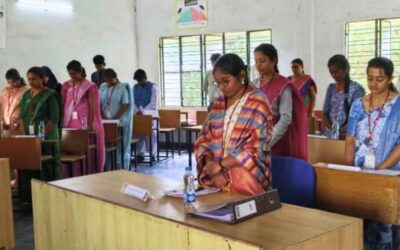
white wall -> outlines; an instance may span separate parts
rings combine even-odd
[[[92,61],[92,57],[97,54],[103,54],[106,59],[107,66],[115,69],[121,80],[132,81],[132,75],[136,67],[136,45],[134,21],[134,0],[99,0],[93,1],[71,0],[75,9],[70,13],[49,9],[47,12],[40,8],[20,4],[13,0],[7,0],[6,5],[7,24],[6,43],[6,49],[0,49],[0,88],[4,87],[6,81],[4,77],[6,71],[11,67],[17,68],[23,76],[31,66],[48,65],[55,73],[60,82],[67,80],[66,64],[71,60],[78,59],[86,69],[88,75],[95,70]]]
[[[329,57],[337,53],[344,53],[344,25],[345,21],[363,20],[384,17],[400,17],[400,5],[398,0],[385,0],[379,1],[359,0],[355,1],[341,0],[332,1],[328,0],[284,0],[280,1],[268,0],[208,0],[209,22],[207,28],[194,30],[177,30],[175,23],[175,0],[137,0],[138,66],[143,68],[147,71],[150,79],[159,80],[158,55],[158,37],[191,34],[203,34],[215,32],[243,31],[257,29],[272,29],[272,42],[277,47],[279,54],[279,67],[283,75],[290,75],[290,61],[298,56],[304,60],[306,72],[310,72],[314,77],[318,85],[319,93],[317,103],[318,108],[322,107],[327,85],[332,81],[326,66]]]
[[[297,1],[294,3],[287,1],[265,0],[242,0],[238,1],[226,0],[208,1],[208,8],[209,20],[208,27],[203,29],[177,30],[175,22],[176,15],[175,6],[175,0],[159,0],[151,1],[151,5],[148,0],[137,0],[137,6],[138,60],[138,64],[148,72],[149,78],[155,79],[159,79],[158,59],[159,61],[158,48],[158,37],[191,34],[204,34],[216,32],[243,31],[247,30],[268,29],[272,29],[272,39],[274,44],[278,45],[281,72],[285,74],[289,73],[290,65],[286,63],[292,59],[293,55],[299,56],[308,61],[310,60],[310,43],[302,43],[302,36],[310,37],[311,32],[310,27],[310,19],[308,14],[311,10],[311,1]],[[158,5],[158,9],[153,7]]]

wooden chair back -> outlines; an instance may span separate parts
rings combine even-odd
[[[208,116],[208,111],[196,111],[196,124],[198,125],[202,125],[207,118]]]
[[[12,137],[16,135],[23,135],[23,134],[20,130],[12,129],[4,129],[3,132],[2,137]]]
[[[345,164],[345,140],[335,140],[320,138],[308,137],[308,162],[313,165],[321,162],[326,163],[341,164],[341,165]]]
[[[315,134],[316,128],[316,122],[314,117],[308,117],[307,120],[307,130],[308,134]]]
[[[10,169],[27,170],[41,170],[41,158],[42,154],[41,149],[41,141],[38,137],[20,138],[11,137],[7,138],[0,138],[0,158],[8,158],[10,162]]]
[[[103,124],[104,130],[105,139],[105,143],[114,144],[116,144],[118,141],[119,134],[118,129],[118,124],[116,123],[106,123],[108,124]]]
[[[151,115],[140,115],[136,114],[133,118],[134,119],[133,124],[133,134],[137,136],[151,136],[152,132],[152,121],[153,119]]]
[[[180,119],[181,121],[181,114],[180,110],[158,110],[159,114],[159,122],[160,128],[179,128],[181,124]]]
[[[88,150],[89,142],[89,132],[88,130],[68,129],[63,129],[62,132],[61,142],[60,149],[61,147],[61,152],[66,153],[80,153],[84,152]]]

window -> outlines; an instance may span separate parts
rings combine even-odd
[[[260,31],[236,32],[174,37],[166,37],[160,39],[160,52],[161,84],[162,106],[179,106],[194,107],[207,105],[207,101],[203,91],[203,81],[205,72],[212,68],[209,58],[215,53],[233,53],[237,54],[249,65],[254,64],[253,49],[261,43],[271,43],[271,30],[262,30]]]
[[[357,81],[367,89],[366,71],[366,67],[369,60],[374,57],[379,56],[387,57],[393,61],[395,68],[394,76],[397,77],[400,73],[400,18],[393,19],[381,19],[346,23],[345,40],[345,51],[351,67],[351,78]]]

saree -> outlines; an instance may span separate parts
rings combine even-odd
[[[89,155],[89,166],[86,167],[89,172],[94,172],[95,161],[94,157],[97,157],[97,172],[101,172],[104,170],[105,158],[105,153],[104,130],[101,117],[99,94],[96,85],[89,81],[86,80],[79,85],[74,86],[68,81],[64,83],[62,87],[63,109],[64,112],[63,117],[63,128],[69,128],[82,129],[85,121],[89,122],[89,93],[94,96],[94,111],[92,128],[96,135],[96,151],[97,155]],[[74,167],[74,176],[79,175],[79,169]],[[73,117],[74,112],[76,111],[77,117]]]
[[[292,92],[292,115],[291,122],[284,136],[272,147],[271,151],[272,155],[293,157],[307,160],[307,121],[303,103],[299,93],[290,81],[290,80],[282,76],[279,76],[268,83],[260,87],[261,91],[266,94],[271,106],[275,105],[275,103],[286,88],[291,88]],[[274,117],[274,125],[279,121],[279,116]]]
[[[297,81],[292,81],[293,85],[298,91],[303,102],[306,112],[309,113],[311,112],[311,98],[310,91],[311,93],[311,89],[313,86],[316,92],[317,88],[315,83],[311,76],[307,75],[303,75],[303,76],[296,80]],[[290,80],[292,80],[292,77],[289,77]]]
[[[238,109],[239,113],[236,121],[227,141],[224,144],[224,121],[226,109],[226,104],[225,97],[221,96],[214,101],[208,116],[198,137],[194,146],[194,150],[197,163],[198,179],[200,184],[205,187],[210,187],[209,179],[204,171],[205,163],[205,159],[209,158],[216,162],[228,156],[233,157],[237,163],[237,167],[230,167],[226,174],[227,183],[222,189],[228,191],[232,189],[243,194],[252,195],[271,188],[270,155],[268,143],[271,137],[272,129],[272,116],[268,102],[265,95],[260,91],[248,85],[250,90],[247,98],[241,109]]]
[[[29,88],[29,87],[25,85],[21,85],[18,89],[14,89],[8,86],[4,88],[1,94],[1,117],[5,125],[9,125],[12,117],[15,121],[19,119],[19,116],[20,110],[16,108],[20,101],[23,95]]]
[[[39,93],[33,97],[30,90],[25,92],[18,106],[20,109],[20,118],[23,123],[24,129],[27,133],[29,130],[29,124],[34,126],[35,135],[38,133],[38,126],[41,121],[47,124],[51,121],[54,127],[45,134],[45,139],[58,141],[55,143],[42,145],[42,153],[45,155],[52,155],[54,160],[42,163],[42,172],[45,181],[52,181],[60,178],[60,170],[61,166],[60,157],[59,127],[58,126],[60,118],[59,108],[60,106],[60,101],[58,96],[55,91],[45,88]],[[40,171],[28,171],[20,171],[21,177],[21,194],[24,200],[29,202],[31,197],[31,188],[30,181],[32,178],[36,178],[40,179]]]
[[[128,108],[125,112],[119,119],[122,126],[123,134],[123,149],[118,143],[117,151],[118,151],[117,155],[121,155],[121,150],[123,150],[124,158],[124,169],[129,169],[129,165],[131,158],[131,145],[133,116],[133,100],[131,88],[128,83],[119,83],[111,87],[108,86],[107,83],[103,83],[99,89],[100,93],[101,107],[103,114],[109,113],[111,115],[110,119],[115,116],[119,109],[122,104],[128,104]],[[122,165],[120,157],[117,157],[117,164]]]

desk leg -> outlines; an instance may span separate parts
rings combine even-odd
[[[189,167],[192,167],[192,144],[191,140],[192,142],[191,138],[192,134],[190,130],[187,130],[187,141],[189,145],[188,151],[189,157]]]
[[[398,250],[400,249],[399,246],[400,241],[399,243],[399,241],[400,225],[392,225],[392,249],[394,250]]]
[[[120,128],[121,134],[121,151],[120,149],[121,155],[121,162],[122,164],[121,169],[125,169],[124,160],[124,144],[123,140],[124,140],[123,130],[124,129]]]

